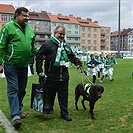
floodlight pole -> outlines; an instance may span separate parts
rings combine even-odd
[[[119,1],[119,5],[118,14],[119,14],[118,17],[119,15],[118,20],[118,58],[120,58],[120,0]]]

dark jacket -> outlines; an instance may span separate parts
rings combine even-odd
[[[29,64],[34,64],[34,60],[35,58],[33,54],[31,54],[30,57]]]
[[[38,53],[36,57],[36,71],[38,74],[42,72],[43,72],[42,65],[43,65],[44,57],[46,57],[45,62],[45,74],[47,75],[47,79],[49,80],[56,81],[65,81],[69,80],[69,77],[68,68],[64,66],[58,66],[60,67],[54,66],[53,65],[53,64],[55,61],[57,51],[58,47],[58,45],[54,43],[50,40],[50,41],[44,43],[40,48]],[[78,58],[76,58],[75,54],[74,54],[71,49],[71,54],[68,55],[69,61],[73,63],[77,66],[79,64],[81,67],[81,63]]]
[[[94,68],[96,65],[101,64],[101,62],[95,59],[91,59],[87,62],[87,66],[90,68]]]

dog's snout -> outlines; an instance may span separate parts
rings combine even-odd
[[[101,98],[101,95],[99,95],[98,98]]]

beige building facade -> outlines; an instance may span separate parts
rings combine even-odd
[[[101,42],[100,47],[100,49],[103,51],[110,51],[110,31],[111,33],[110,27],[107,27],[101,26],[100,39],[100,44]]]
[[[52,33],[54,29],[57,25],[61,25],[65,26],[66,30],[66,40],[68,44],[72,47],[74,47],[76,43],[77,47],[78,45],[79,50],[81,50],[85,48],[89,51],[109,51],[110,49],[110,27],[100,26],[99,25],[97,21],[92,22],[92,19],[89,18],[85,19],[80,18],[82,17],[77,17],[77,18],[72,15],[67,16],[59,15],[60,14],[55,15],[49,14],[45,11],[41,11],[43,12],[30,12],[29,25],[34,29],[36,37],[36,43],[39,48],[45,41],[49,40]],[[0,4],[0,28],[1,30],[2,26],[13,18],[15,10],[13,6],[12,5],[8,5]]]

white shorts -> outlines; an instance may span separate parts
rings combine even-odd
[[[87,71],[87,76],[90,76],[95,75],[95,77],[97,73],[96,68],[88,68]]]
[[[103,71],[103,75],[105,75],[112,76],[113,74],[113,69],[112,68],[106,69],[108,68],[104,68]]]

